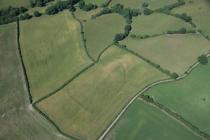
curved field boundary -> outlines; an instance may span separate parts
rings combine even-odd
[[[77,78],[84,72],[95,65],[95,63],[93,63],[89,65],[83,69],[75,75],[70,79],[63,84],[54,91],[43,97],[34,102],[33,104],[36,104],[40,102],[53,95],[57,93],[65,87],[75,79]]]
[[[26,84],[26,88],[28,95],[30,103],[34,102],[33,101],[32,96],[30,90],[30,86],[27,74],[25,65],[24,64],[23,58],[20,46],[20,29],[19,20],[18,18],[16,22],[17,26],[17,30],[16,28],[17,32],[17,38],[18,50],[18,54],[21,62],[23,73],[24,79]]]
[[[75,16],[74,12],[71,12],[72,16],[80,25],[80,28],[81,32],[80,30],[81,35],[84,48],[84,49],[86,53],[86,54],[92,62],[95,62],[94,58],[90,55],[87,48],[86,41],[84,33],[84,27],[81,21]]]
[[[198,136],[203,138],[207,140],[210,140],[210,136],[206,133],[202,131],[196,126],[192,124],[192,123],[188,121],[180,115],[177,113],[168,108],[162,104],[158,103],[160,102],[154,101],[148,101],[142,97],[140,95],[140,99],[147,103],[148,104],[149,104],[155,107],[161,111],[165,113],[170,117],[174,119],[179,123],[196,135],[198,135]]]
[[[176,81],[181,80],[188,76],[194,69],[198,67],[200,63],[198,62],[196,62],[185,72],[186,73],[176,79],[166,79],[155,82],[149,85],[148,85],[138,92],[136,94],[128,103],[128,104],[123,107],[123,109],[122,109],[111,123],[105,130],[98,139],[99,140],[103,140],[105,137],[109,132],[116,124],[122,116],[127,110],[134,101],[142,94],[152,88],[158,85],[165,83],[173,82]],[[210,57],[210,53],[209,54],[208,52],[207,57]]]

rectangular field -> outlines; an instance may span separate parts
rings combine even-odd
[[[0,0],[0,9],[6,8],[10,6],[15,7],[21,7],[21,6],[25,7],[29,7],[30,3],[29,2],[31,1],[27,0]]]
[[[45,113],[59,126],[61,130],[79,139],[84,139],[91,140],[96,139],[114,118],[119,112],[122,108],[137,92],[147,85],[155,81],[166,78],[166,75],[165,75],[145,62],[138,58],[134,56],[127,53],[127,52],[116,47],[111,47],[105,53],[102,57],[98,64],[88,70],[79,76],[66,87],[55,94],[40,102],[36,105]]]
[[[195,135],[190,131],[175,120],[159,110],[155,107],[146,103],[139,99],[137,99],[130,107],[122,117],[117,124],[106,137],[106,139],[104,140],[202,140],[201,138]]]
[[[35,101],[55,90],[62,85],[85,67],[91,63],[86,54],[84,50],[84,45],[81,38],[81,31],[79,23],[75,20],[73,18],[70,12],[66,11],[53,16],[43,16],[39,18],[34,18],[30,20],[21,22],[21,36],[20,34],[21,42],[21,50],[22,48],[24,62],[25,62],[30,84],[31,91],[34,101]]]

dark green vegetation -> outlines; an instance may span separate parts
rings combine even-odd
[[[26,85],[22,68],[18,49],[17,38],[17,28],[15,23],[4,26],[6,25],[0,27],[0,57],[1,61],[0,66],[0,108],[0,139],[6,140],[10,139],[21,140],[35,140],[39,139],[44,140],[64,140],[64,137],[58,135],[60,135],[54,128],[51,124],[47,122],[45,118],[32,108],[29,101],[28,92]]]
[[[151,105],[146,103],[139,99],[137,99],[130,107],[117,124],[112,130],[106,138],[106,140],[170,140],[201,140],[201,138],[195,135],[190,131],[185,128],[182,124],[177,123],[177,121],[170,117],[166,114],[162,112],[155,107]]]

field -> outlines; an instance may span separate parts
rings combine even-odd
[[[155,100],[156,100],[162,104],[175,111],[193,124],[199,127],[201,130],[210,134],[210,123],[208,123],[208,122],[210,118],[209,116],[210,112],[209,108],[210,104],[210,95],[209,93],[210,89],[209,84],[210,86],[210,77],[208,76],[210,73],[210,64],[206,65],[201,65],[192,72],[188,77],[183,80],[158,86],[152,89],[145,94],[151,95]]]
[[[157,13],[155,13],[149,16],[147,16],[141,15],[143,16],[139,16],[133,19],[132,27],[133,29],[131,32],[131,34],[140,35],[150,35],[163,34],[170,30],[170,31],[179,30],[180,28],[184,28],[188,30],[192,30],[193,29],[190,24],[189,24],[185,22],[180,19],[170,16],[163,14]],[[154,25],[154,21],[156,21],[155,23],[155,27]]]
[[[121,33],[124,32],[125,21],[124,20],[120,15],[116,14],[111,14],[107,15],[104,15],[95,19],[89,20],[84,24],[84,30],[87,47],[88,50],[91,56],[95,59],[97,59],[98,56],[103,49],[112,44],[114,38],[117,33]]]
[[[175,72],[179,74],[183,74],[189,67],[197,61],[197,57],[201,55],[202,54],[208,53],[210,49],[210,45],[209,41],[202,37],[201,35],[197,34],[178,34],[174,35],[164,35],[141,40],[142,39],[136,39],[128,38],[122,41],[121,43],[127,45],[129,49],[133,50],[134,51],[152,61],[158,64],[162,67],[171,71],[171,72]]]
[[[0,140],[35,140],[39,139],[44,140],[64,140],[64,137],[60,137],[58,132],[54,128],[51,124],[50,124],[38,113],[34,110],[30,108],[28,97],[22,70],[20,60],[18,53],[16,24],[15,23],[11,24],[0,26],[0,57],[1,61],[0,66],[0,108]]]
[[[201,140],[201,138],[196,136],[190,131],[170,117],[156,108],[146,103],[139,99],[137,99],[130,107],[127,111],[122,117],[115,127],[114,127],[106,138],[106,140],[170,140]]]
[[[119,3],[125,6],[125,7],[134,8],[141,8],[143,3],[146,2],[149,4],[149,8],[154,9],[160,8],[166,5],[172,4],[178,1],[174,0],[163,0],[159,1],[155,0],[112,0],[110,4],[111,6],[116,4]]]
[[[66,11],[62,13],[55,16],[43,16],[39,18],[35,18],[29,21],[21,22],[21,47],[23,54],[24,62],[25,62],[30,84],[31,91],[34,101],[42,97],[55,90],[59,87],[65,82],[73,77],[77,73],[87,66],[90,62],[84,51],[83,46],[84,48],[81,38],[80,30],[80,26],[78,22],[74,20],[70,13]]]
[[[196,24],[198,29],[199,29],[206,35],[210,37],[210,29],[209,25],[210,21],[210,15],[207,13],[210,13],[210,1],[208,0],[198,0],[200,1],[194,0],[185,0],[187,4],[183,6],[173,10],[172,12],[175,13],[186,13],[192,17],[192,21]]]
[[[75,14],[75,15],[80,21],[84,23],[88,20],[91,20],[91,17],[96,14],[102,10],[102,8],[98,8],[94,10],[89,11],[87,12],[78,8],[77,9],[74,14]]]
[[[48,98],[37,104],[37,106],[53,120],[64,132],[69,134],[79,139],[96,139],[113,119],[126,103],[141,89],[148,84],[158,80],[166,78],[166,76],[157,70],[138,58],[129,54],[123,50],[115,47],[111,47],[105,53],[102,57],[98,64],[88,70],[82,74],[70,84],[56,94]]]
[[[27,7],[29,6],[29,0],[0,0],[0,9],[10,7],[8,6],[18,7],[22,6]]]
[[[89,4],[89,3],[98,5],[99,6],[105,3],[107,1],[105,0],[84,0],[85,2],[85,3]]]

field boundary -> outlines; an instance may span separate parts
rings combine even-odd
[[[147,91],[152,88],[156,86],[161,84],[173,82],[181,80],[188,76],[193,70],[197,68],[200,64],[199,62],[195,62],[182,76],[180,76],[176,79],[172,79],[172,78],[160,80],[152,83],[148,85],[138,92],[136,94],[122,109],[115,118],[110,124],[103,132],[99,138],[98,136],[98,140],[104,140],[105,137],[110,131],[117,123],[127,110],[130,106],[139,96]],[[210,57],[210,53],[209,53],[205,55],[208,57]]]
[[[30,105],[33,101],[33,99],[30,91],[30,87],[29,80],[27,74],[26,68],[24,62],[21,49],[20,44],[20,26],[19,19],[17,19],[16,24],[17,28],[16,26],[17,34],[17,41],[19,56],[21,62],[23,74],[25,83],[26,83],[26,88],[28,95],[30,103]]]
[[[84,49],[86,53],[86,54],[91,61],[95,63],[96,61],[90,54],[88,51],[86,43],[86,41],[84,33],[84,27],[81,21],[75,16],[74,12],[71,12],[73,18],[79,23],[80,27],[80,32],[82,39]]]
[[[94,66],[95,64],[96,63],[91,63],[91,64],[84,68],[79,72],[76,74],[71,78],[65,82],[59,87],[58,88],[47,95],[41,98],[34,102],[32,103],[35,104],[36,104],[40,102],[53,95],[57,93],[69,84],[75,79],[78,77],[90,68]]]
[[[162,104],[158,102],[153,100],[154,101],[149,101],[145,99],[143,94],[137,99],[139,99],[146,103],[147,104],[148,104],[153,106],[167,115],[175,120],[187,129],[188,129],[193,133],[198,136],[208,140],[210,140],[210,136],[206,133],[202,131],[196,126],[192,124],[192,123],[188,121],[179,114],[174,111],[173,111],[167,107]]]

